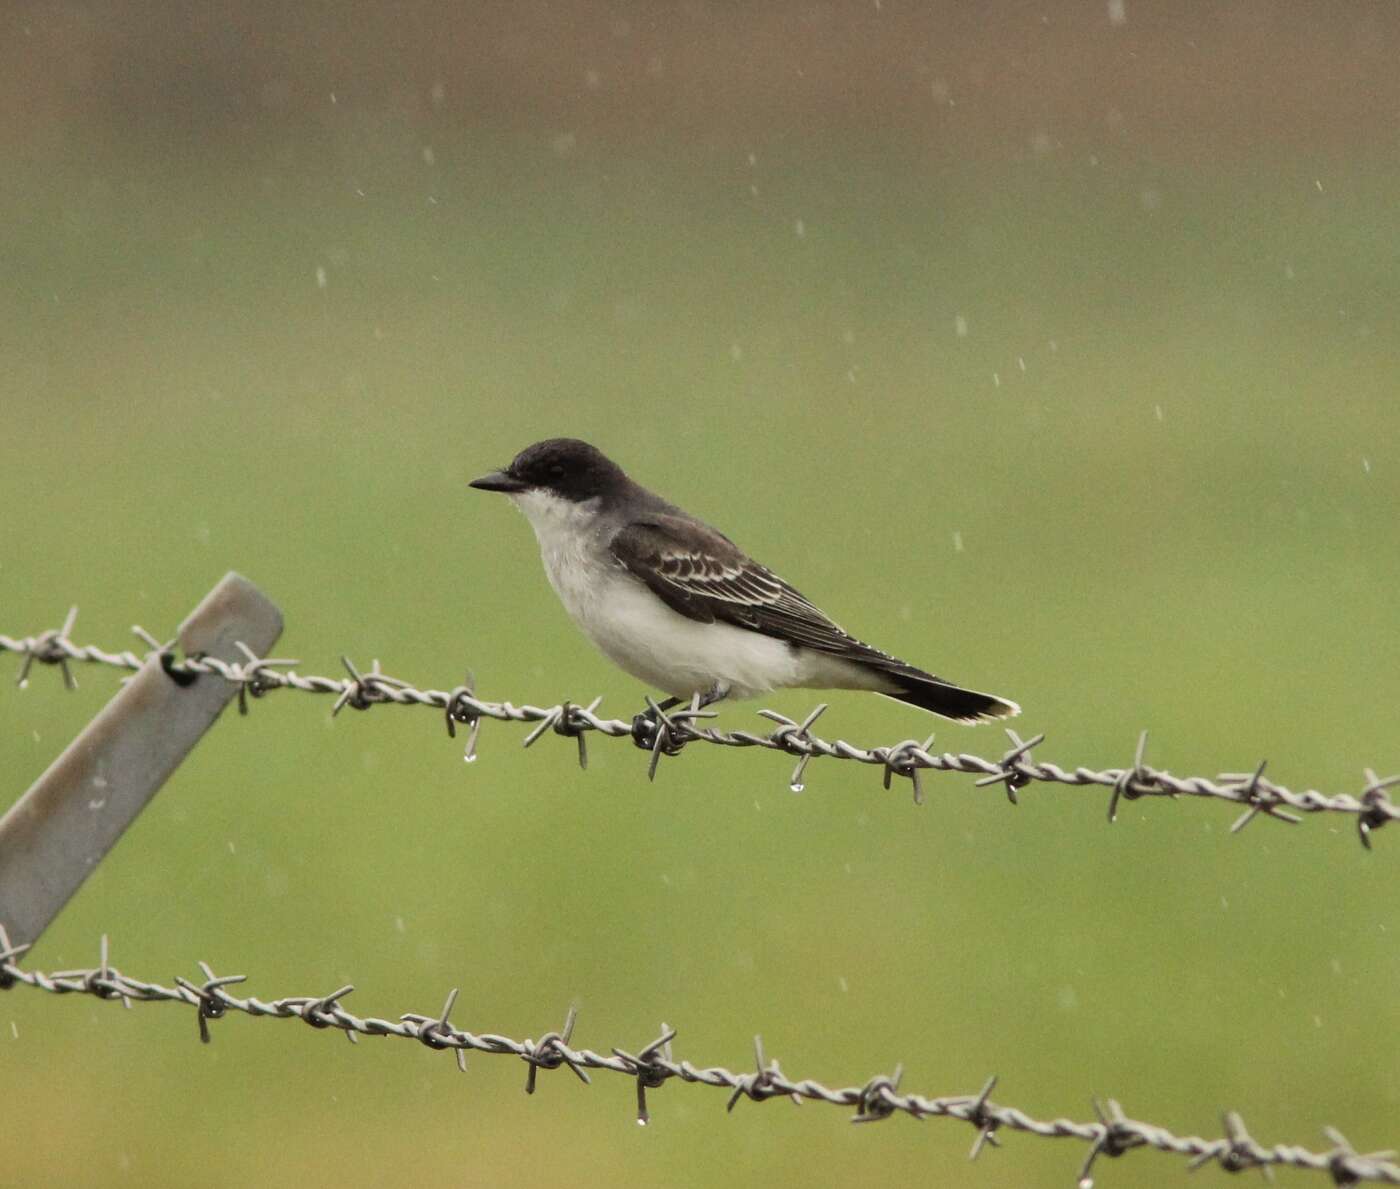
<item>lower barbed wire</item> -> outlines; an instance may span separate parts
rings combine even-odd
[[[1072,1138],[1089,1146],[1078,1180],[1080,1186],[1092,1186],[1101,1159],[1114,1160],[1142,1147],[1185,1158],[1189,1170],[1214,1162],[1227,1172],[1284,1167],[1321,1173],[1338,1185],[1369,1183],[1400,1185],[1400,1170],[1391,1151],[1358,1152],[1335,1127],[1322,1128],[1332,1146],[1322,1151],[1291,1144],[1264,1146],[1250,1136],[1238,1111],[1222,1115],[1222,1136],[1212,1139],[1175,1133],[1160,1125],[1129,1118],[1114,1099],[1093,1100],[1096,1121],[1079,1121],[1063,1117],[1042,1120],[1021,1109],[990,1101],[996,1078],[988,1079],[979,1093],[932,1097],[900,1090],[903,1066],[858,1085],[832,1087],[812,1078],[797,1079],[783,1073],[777,1061],[765,1057],[761,1039],[755,1038],[755,1066],[747,1073],[677,1058],[670,1052],[677,1031],[663,1023],[660,1035],[634,1054],[619,1046],[604,1054],[570,1044],[578,1013],[571,1007],[561,1028],[544,1032],[538,1041],[469,1031],[447,1022],[458,997],[455,988],[435,1016],[405,1011],[395,1020],[354,1015],[341,1002],[355,989],[349,983],[324,996],[287,996],[268,1001],[235,995],[230,988],[245,981],[246,975],[216,975],[206,963],[200,963],[201,980],[178,978],[174,987],[126,976],[108,961],[105,935],[98,966],[46,974],[18,964],[25,947],[13,946],[0,928],[0,989],[28,988],[59,995],[77,994],[126,1004],[175,1003],[196,1010],[202,1040],[223,1029],[230,1012],[265,1019],[298,1019],[322,1031],[410,1040],[431,1051],[451,1050],[464,1073],[467,1052],[516,1057],[528,1063],[527,1089],[533,1091],[539,1075],[567,1067],[587,1086],[586,1071],[608,1072],[633,1079],[637,1083],[638,1123],[651,1121],[646,1091],[673,1081],[727,1090],[731,1107],[741,1098],[760,1104],[775,1097],[856,1109],[852,1121],[869,1123],[903,1113],[917,1120],[943,1118],[972,1125],[978,1131],[971,1157],[987,1146],[999,1146],[1009,1132],[1047,1139]]]

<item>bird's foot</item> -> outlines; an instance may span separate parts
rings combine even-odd
[[[714,717],[714,713],[703,709],[724,696],[724,691],[712,690],[704,694],[695,694],[683,709],[675,710],[684,700],[674,696],[658,704],[649,702],[649,709],[633,717],[631,734],[636,747],[656,754],[677,755],[689,740],[688,729],[695,719]]]
[[[684,745],[685,740],[677,738],[665,713],[681,703],[681,699],[673,697],[659,704],[652,703],[647,710],[633,716],[631,733],[634,745],[640,749],[650,752],[658,751],[669,756],[678,755]]]

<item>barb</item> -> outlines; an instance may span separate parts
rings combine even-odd
[[[481,725],[486,719],[535,725],[524,740],[527,747],[549,734],[576,740],[579,762],[586,765],[586,734],[629,739],[648,752],[648,773],[654,778],[661,756],[675,756],[689,743],[780,751],[798,760],[787,783],[795,793],[804,789],[812,761],[826,758],[879,767],[886,790],[896,777],[909,780],[915,803],[925,800],[924,772],[959,773],[978,777],[977,785],[1002,786],[1011,805],[1028,785],[1047,784],[1100,788],[1108,794],[1107,817],[1114,821],[1121,801],[1189,797],[1228,802],[1244,810],[1231,829],[1236,833],[1260,815],[1292,824],[1300,814],[1334,813],[1352,816],[1360,842],[1370,851],[1375,832],[1400,817],[1400,810],[1387,791],[1400,783],[1400,775],[1381,777],[1368,767],[1361,792],[1326,794],[1313,789],[1293,790],[1265,777],[1263,763],[1250,772],[1180,777],[1145,762],[1146,732],[1141,733],[1130,766],[1097,770],[1084,766],[1069,768],[1032,758],[1031,749],[1045,742],[1042,734],[1025,741],[1008,730],[1012,748],[996,760],[971,754],[933,751],[933,738],[869,748],[812,734],[811,727],[826,706],[819,706],[800,723],[767,709],[758,713],[777,724],[772,732],[728,731],[702,723],[714,714],[692,706],[667,712],[648,698],[649,711],[629,721],[600,717],[597,698],[585,706],[571,700],[547,707],[488,701],[477,696],[473,679],[449,689],[420,688],[382,672],[377,659],[368,672],[361,672],[348,657],[341,657],[349,677],[308,676],[295,671],[296,661],[258,657],[246,648],[242,663],[197,656],[175,660],[169,644],[162,645],[140,628],[133,629],[149,649],[143,654],[76,645],[70,638],[77,613],[72,609],[62,627],[22,637],[0,636],[0,649],[23,656],[19,684],[26,685],[34,663],[60,667],[69,688],[75,685],[68,662],[94,663],[135,671],[153,654],[178,681],[206,673],[239,685],[240,712],[247,714],[249,702],[281,689],[332,697],[332,713],[384,704],[430,707],[444,715],[450,735],[460,723],[468,727],[464,760],[475,761]]]
[[[206,963],[199,962],[202,980],[177,979],[174,988],[128,976],[111,964],[104,935],[98,967],[44,974],[18,965],[23,947],[13,947],[0,927],[0,989],[23,986],[57,995],[82,994],[125,1003],[174,1003],[195,1009],[201,1041],[209,1042],[210,1022],[238,1012],[253,1017],[302,1021],[321,1031],[339,1031],[352,1040],[360,1036],[383,1036],[415,1041],[431,1051],[451,1050],[464,1073],[468,1051],[515,1057],[527,1064],[526,1092],[535,1093],[538,1074],[566,1066],[587,1086],[591,1070],[635,1079],[638,1124],[651,1121],[646,1094],[673,1080],[728,1091],[731,1110],[743,1098],[759,1104],[771,1098],[823,1103],[854,1111],[852,1122],[872,1124],[901,1113],[917,1119],[943,1118],[967,1123],[976,1134],[970,1157],[975,1159],[986,1146],[999,1147],[1009,1131],[1042,1138],[1073,1138],[1088,1146],[1077,1184],[1089,1189],[1101,1158],[1117,1158],[1141,1147],[1185,1158],[1189,1170],[1212,1162],[1229,1172],[1284,1167],[1325,1174],[1336,1186],[1367,1182],[1400,1185],[1400,1169],[1390,1151],[1360,1153],[1334,1128],[1324,1127],[1331,1147],[1316,1151],[1297,1144],[1264,1145],[1249,1135],[1238,1112],[1225,1112],[1219,1139],[1177,1134],[1164,1127],[1128,1117],[1116,1100],[1093,1101],[1096,1120],[1080,1122],[1061,1117],[1043,1121],[1016,1107],[991,1101],[995,1076],[975,1094],[931,1096],[901,1090],[902,1066],[857,1085],[835,1087],[785,1074],[776,1059],[766,1059],[761,1040],[755,1037],[755,1066],[751,1073],[697,1064],[672,1055],[676,1030],[662,1023],[659,1036],[635,1054],[617,1046],[604,1053],[571,1045],[578,1011],[570,1007],[562,1029],[521,1041],[495,1033],[474,1033],[449,1022],[458,994],[452,988],[439,1014],[404,1012],[395,1020],[354,1015],[342,1003],[355,989],[347,984],[324,996],[289,996],[268,1001],[234,994],[231,987],[246,980],[244,975],[216,976]]]

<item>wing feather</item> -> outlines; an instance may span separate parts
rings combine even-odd
[[[699,622],[726,622],[799,645],[867,661],[892,661],[891,657],[854,639],[790,584],[746,555],[726,537],[698,521],[669,515],[656,515],[626,526],[609,545],[615,559],[677,612]]]

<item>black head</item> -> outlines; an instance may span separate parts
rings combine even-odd
[[[516,493],[533,490],[543,491],[574,502],[607,496],[625,487],[627,479],[623,471],[592,445],[577,439],[557,438],[535,443],[519,453],[507,468],[487,474],[471,482],[470,486],[483,490]]]

